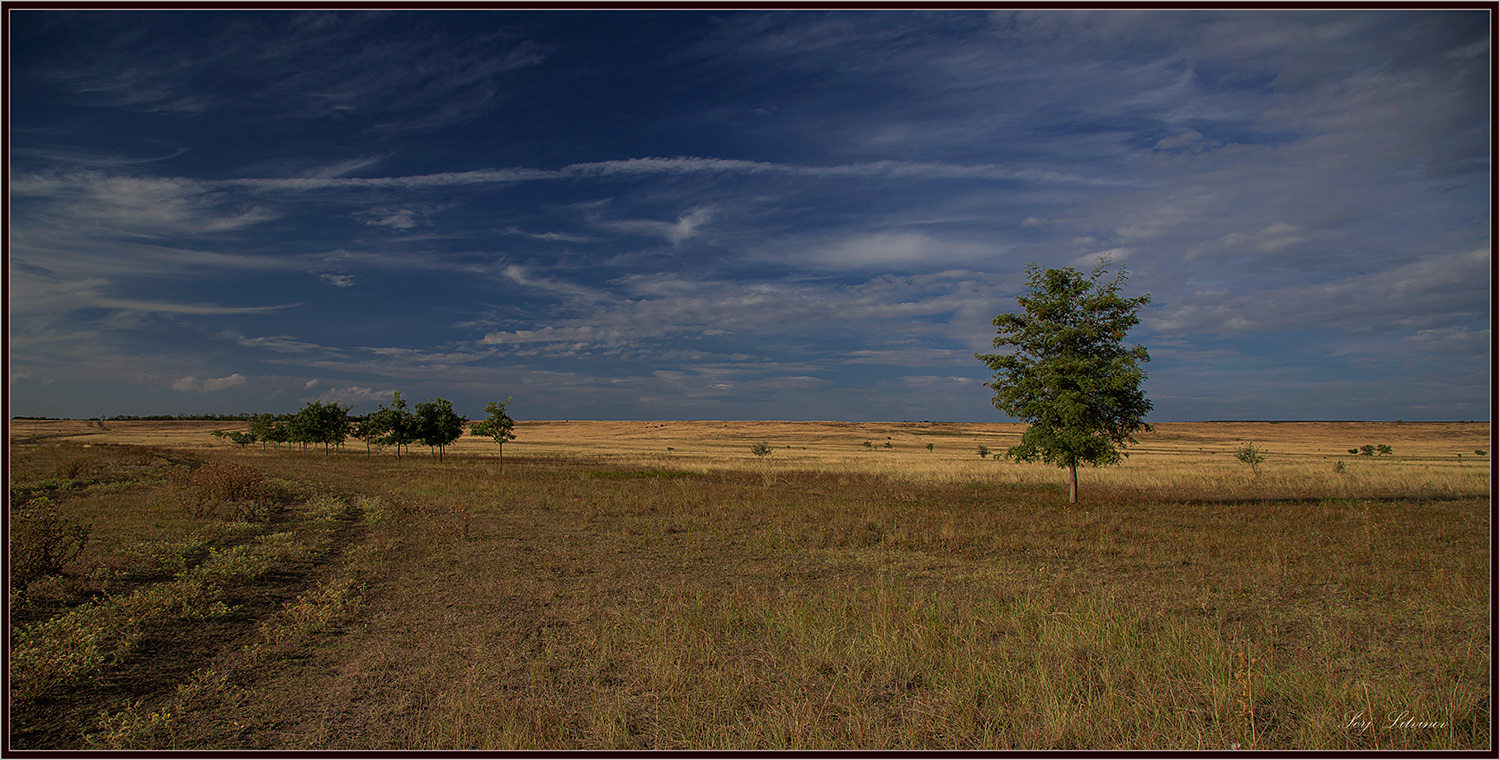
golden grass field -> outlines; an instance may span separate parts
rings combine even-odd
[[[499,469],[493,441],[466,437],[440,462],[418,446],[400,460],[352,441],[340,452],[234,446],[208,435],[226,422],[13,421],[10,432],[11,549],[35,539],[42,512],[91,528],[83,554],[11,595],[12,749],[794,749],[1492,750],[1492,476],[1489,423],[1164,423],[1142,436],[1123,466],[1080,469],[1080,504],[1068,505],[1061,469],[978,457],[979,445],[998,453],[1020,436],[1021,425],[974,423],[520,421]],[[1259,476],[1231,455],[1245,441],[1269,452]],[[1391,446],[1389,457],[1350,455],[1365,443]]]
[[[1491,459],[1473,452],[1490,450],[1490,424],[1457,422],[1191,422],[1156,424],[1153,432],[1142,433],[1121,466],[1080,469],[1081,489],[1094,484],[1117,488],[1220,493],[1225,496],[1278,495],[1336,496],[1487,491]],[[696,472],[753,467],[766,471],[861,472],[923,482],[982,480],[1048,483],[1062,481],[1056,467],[979,459],[976,447],[983,445],[996,454],[1017,443],[1026,426],[1016,423],[699,421],[522,421],[515,424],[517,439],[504,447],[505,456],[589,460],[620,466],[685,468]],[[103,430],[88,421],[11,421],[11,440],[163,446],[186,449],[237,449],[236,445],[208,436],[209,431],[244,429],[229,422],[141,421],[106,422]],[[1269,457],[1259,477],[1232,457],[1233,450],[1247,442],[1267,450]],[[494,456],[497,450],[490,438],[465,436],[447,449],[453,455]],[[1389,444],[1396,454],[1375,459],[1350,454],[1348,450],[1367,444]],[[759,462],[750,452],[751,444],[765,440],[773,453]],[[345,451],[362,452],[364,447],[351,438]],[[1345,472],[1335,476],[1330,467],[1344,460]]]

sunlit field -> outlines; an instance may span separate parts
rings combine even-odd
[[[1142,437],[1123,466],[1080,470],[1080,504],[1069,505],[1061,470],[993,459],[1022,434],[1020,424],[521,421],[501,460],[492,440],[466,437],[439,461],[417,446],[400,459],[352,440],[339,452],[235,446],[208,435],[232,423],[11,421],[12,561],[51,539],[66,549],[65,526],[89,526],[80,552],[11,591],[12,748],[339,749],[1490,749],[1490,429],[1487,423],[1165,423]],[[1232,454],[1248,441],[1268,452],[1258,474]],[[1384,444],[1389,456],[1348,452]]]

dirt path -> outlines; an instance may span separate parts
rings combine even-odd
[[[261,622],[317,583],[318,579],[362,540],[368,530],[356,510],[350,510],[327,539],[304,558],[268,571],[254,582],[234,587],[222,599],[234,612],[222,618],[198,620],[176,617],[145,626],[142,637],[135,642],[124,661],[104,669],[80,686],[27,703],[12,705],[10,747],[20,750],[68,750],[88,748],[84,736],[96,728],[101,713],[112,713],[133,704],[158,705],[168,698],[197,671],[257,640]],[[241,544],[287,526],[273,523],[260,533],[246,538]]]

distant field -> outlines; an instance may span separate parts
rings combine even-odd
[[[1490,426],[1486,423],[1168,423],[1145,435],[1122,467],[1080,470],[1081,504],[1068,505],[1059,469],[978,457],[1016,442],[1023,426],[979,423],[519,422],[500,469],[491,440],[467,437],[439,462],[418,446],[400,460],[351,440],[340,453],[235,446],[208,435],[225,422],[11,421],[11,557],[28,556],[69,524],[91,528],[80,553],[11,594],[11,747],[15,749],[1264,749],[1491,749]],[[1270,452],[1258,476],[1231,455],[1245,441]],[[1386,458],[1349,454],[1364,444],[1391,446]],[[772,448],[763,460],[749,451],[760,440]]]
[[[1159,423],[1153,432],[1141,434],[1127,461],[1115,467],[1079,471],[1083,490],[1095,485],[1129,489],[1205,491],[1249,495],[1346,495],[1487,490],[1490,469],[1488,456],[1490,441],[1489,423],[1441,422],[1361,422],[1213,423]],[[700,471],[754,467],[770,471],[827,471],[871,473],[918,481],[963,481],[975,479],[1043,483],[1061,482],[1059,470],[1043,465],[993,461],[993,455],[1018,442],[1025,425],[1010,423],[883,423],[740,421],[523,421],[516,424],[517,439],[504,447],[505,456],[595,461],[620,466],[667,466]],[[128,444],[229,451],[239,447],[209,435],[210,431],[244,429],[220,422],[134,421],[104,423],[12,420],[11,442]],[[498,449],[488,438],[465,436],[448,449],[448,456],[494,457]],[[1270,452],[1262,475],[1254,477],[1231,453],[1248,441]],[[1347,451],[1368,444],[1391,445],[1394,455],[1375,458],[1352,455]],[[749,453],[752,443],[765,440],[773,450],[763,461]],[[351,438],[343,452],[364,454],[366,447]],[[1336,477],[1331,468],[1342,459],[1346,469]],[[991,450],[991,458],[980,459],[978,446]],[[243,453],[273,450],[253,445]],[[425,449],[416,445],[411,452],[425,457]]]

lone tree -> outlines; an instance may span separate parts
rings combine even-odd
[[[513,431],[514,421],[508,416],[507,407],[511,400],[509,396],[504,402],[489,402],[486,407],[487,418],[477,422],[470,427],[470,434],[477,436],[488,436],[493,438],[500,450],[500,462],[497,466],[497,470],[503,470],[503,446],[505,442],[516,439]]]
[[[1127,279],[1123,268],[1112,281],[1100,282],[1109,262],[1103,260],[1087,276],[1071,268],[1041,270],[1035,263],[1027,267],[1028,292],[1017,299],[1024,313],[999,315],[993,321],[998,333],[993,342],[995,348],[1012,348],[1011,352],[975,356],[995,372],[995,379],[986,385],[995,391],[994,406],[1005,414],[1030,423],[1019,444],[1008,449],[1005,455],[1020,461],[1040,461],[1069,469],[1069,501],[1077,503],[1077,467],[1081,462],[1096,466],[1119,463],[1125,443],[1136,443],[1132,433],[1151,429],[1143,417],[1153,409],[1140,387],[1146,375],[1141,366],[1150,359],[1144,346],[1126,347],[1123,342],[1129,329],[1140,322],[1135,312],[1150,301],[1149,294],[1127,299],[1118,294]]]

